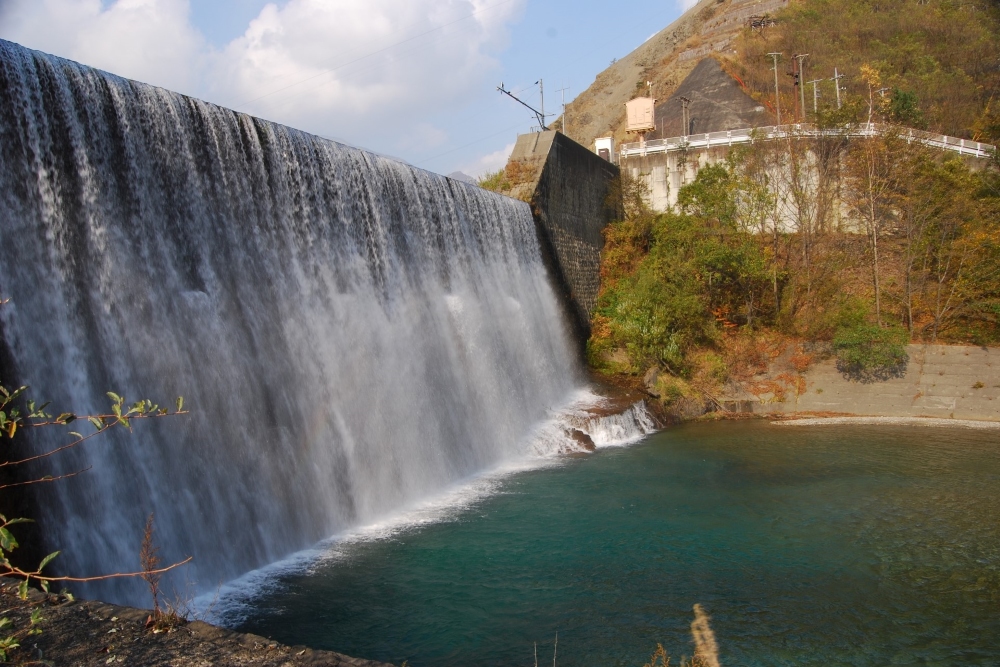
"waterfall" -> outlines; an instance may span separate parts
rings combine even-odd
[[[106,391],[168,403],[181,394],[192,414],[137,422],[45,461],[41,474],[64,475],[92,465],[87,473],[38,488],[39,519],[62,572],[80,575],[136,570],[145,517],[152,511],[164,562],[195,557],[172,581],[204,591],[351,526],[375,520],[482,470],[528,452],[531,430],[583,383],[542,264],[529,207],[521,202],[277,124],[0,41],[0,297],[11,299],[0,311],[6,358],[5,385],[19,379],[56,411],[107,412]],[[148,605],[140,580],[116,580],[76,590],[117,602]],[[38,429],[26,445],[40,452],[66,442],[66,431]]]

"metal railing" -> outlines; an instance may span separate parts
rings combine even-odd
[[[889,132],[889,126],[872,123],[839,128],[821,129],[809,124],[770,126],[700,134],[621,144],[620,157],[644,156],[653,153],[680,151],[750,143],[756,140],[772,140],[791,137],[845,137],[849,138],[870,137]],[[980,158],[988,158],[996,153],[996,147],[989,144],[906,128],[900,130],[892,129],[909,141],[916,141],[922,144]]]

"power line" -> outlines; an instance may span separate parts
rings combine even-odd
[[[645,17],[642,22],[636,23],[617,32],[602,41],[602,45],[594,48],[578,51],[574,57],[574,60],[589,56],[605,48],[607,43],[624,35],[637,26],[648,25],[648,21],[672,10],[665,9]],[[421,165],[494,137],[517,127],[525,121],[521,122],[485,136],[435,156],[413,163],[415,165]],[[556,74],[565,73],[566,66],[556,72]],[[517,93],[522,92],[533,86],[527,86]]]
[[[425,164],[426,163],[481,142],[503,133],[507,132],[523,124],[523,120],[515,124],[493,133],[482,137],[466,144],[457,147],[429,158],[413,163],[415,165]]]
[[[574,61],[591,55],[606,48],[607,43],[622,36],[634,28],[634,27],[648,25],[649,21],[673,10],[668,8],[645,16],[642,22],[633,24],[607,37],[600,40],[601,46],[584,51],[578,51],[573,58]],[[566,68],[564,65],[562,68],[555,71],[555,74],[565,74]],[[642,44],[631,51],[641,48]],[[654,34],[659,34],[662,30]],[[574,100],[570,100],[570,105]]]

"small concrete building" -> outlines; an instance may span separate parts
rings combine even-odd
[[[655,99],[648,97],[638,97],[626,103],[627,132],[647,132],[655,129]]]
[[[615,154],[614,137],[602,137],[595,140],[595,152],[602,158],[610,162],[615,162]]]

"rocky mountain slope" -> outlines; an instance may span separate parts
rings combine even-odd
[[[989,0],[703,0],[670,25],[599,74],[592,85],[568,105],[569,136],[590,148],[596,137],[612,136],[619,142],[626,140],[624,103],[647,92],[646,82],[650,80],[657,103],[656,128],[646,139],[682,135],[679,95],[692,99],[692,110],[703,96],[716,108],[704,106],[689,132],[701,132],[774,123],[774,76],[770,52],[782,53],[778,74],[783,120],[814,121],[812,81],[817,80],[817,109],[832,122],[866,121],[872,105],[878,118],[954,136],[993,143],[1000,141],[1000,5]],[[790,75],[792,55],[805,52],[805,114],[792,112],[800,96]],[[837,111],[834,72],[839,72],[843,111]],[[752,17],[757,17],[757,29],[751,28]]]
[[[614,136],[617,142],[625,139],[625,102],[645,92],[647,81],[652,81],[654,98],[665,101],[677,91],[686,78],[705,57],[713,54],[732,53],[733,41],[743,30],[750,16],[769,15],[787,5],[787,0],[702,0],[678,19],[655,35],[631,53],[613,63],[596,77],[595,82],[569,105],[567,111],[570,137],[589,148],[598,136]],[[658,129],[662,120],[673,123],[680,127],[679,108],[673,121],[669,108],[662,117],[658,107],[657,119]],[[667,132],[674,128],[665,126],[662,131]],[[552,126],[559,127],[559,120]]]

